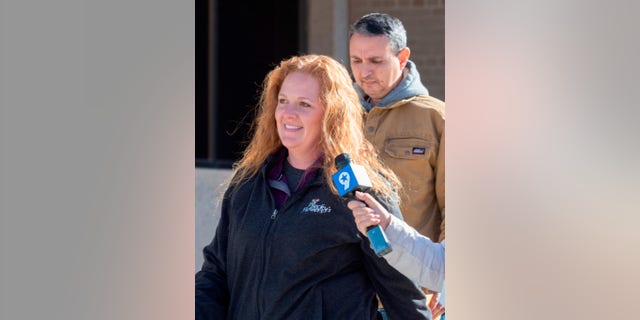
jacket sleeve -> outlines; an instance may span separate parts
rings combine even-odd
[[[404,222],[392,216],[390,223],[385,230],[386,233],[393,250],[384,256],[388,263],[401,272],[410,279],[417,281],[420,285],[437,292],[441,292],[444,283],[445,275],[445,250],[444,241],[441,243],[434,242],[430,239],[422,235]]]
[[[221,216],[217,226],[216,232],[212,242],[203,249],[204,261],[202,268],[195,276],[195,320],[214,319],[226,319],[229,302],[229,290],[227,284],[226,263],[229,223],[228,205],[230,192],[229,188],[226,192],[222,203]]]
[[[393,267],[387,263],[385,259],[377,256],[370,246],[368,238],[362,236],[362,248],[365,261],[365,268],[368,274],[390,320],[401,319],[432,319],[430,310],[426,307],[426,298],[423,292],[419,289],[417,285]],[[402,220],[402,218],[399,207],[380,201],[388,210],[392,214]]]
[[[437,167],[435,173],[436,198],[440,209],[441,215],[441,222],[439,239],[433,239],[440,242],[445,239],[445,130],[443,129],[440,141],[437,162]]]

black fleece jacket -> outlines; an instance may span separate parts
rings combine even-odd
[[[204,250],[204,264],[195,277],[196,319],[375,319],[377,306],[376,292],[380,298],[390,319],[431,319],[430,311],[425,307],[425,296],[412,282],[380,258],[372,251],[366,238],[359,234],[350,210],[346,206],[346,201],[331,193],[320,171],[286,200],[280,209],[275,209],[267,172],[271,165],[266,164],[261,172],[246,182],[228,188],[223,198],[221,217],[213,240]],[[398,206],[389,208],[393,214],[398,215]],[[282,161],[279,157],[268,162],[274,164]]]

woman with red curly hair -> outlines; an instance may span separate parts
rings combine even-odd
[[[223,198],[221,216],[213,241],[203,250],[205,263],[196,275],[196,319],[376,319],[379,296],[390,319],[430,319],[430,313],[425,304],[425,296],[416,285],[380,258],[370,249],[368,240],[359,233],[351,213],[333,185],[331,177],[336,171],[333,160],[340,153],[349,153],[353,161],[366,169],[373,185],[372,192],[392,214],[400,216],[397,192],[400,186],[396,176],[380,162],[375,150],[363,135],[363,111],[347,71],[340,63],[326,56],[308,55],[284,60],[266,76],[253,129],[252,138],[241,159],[234,165],[234,173]]]

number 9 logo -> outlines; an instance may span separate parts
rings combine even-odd
[[[343,172],[339,175],[338,180],[340,184],[342,184],[344,190],[347,190],[350,184],[350,177],[349,173],[345,172]]]

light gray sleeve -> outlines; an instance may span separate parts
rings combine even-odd
[[[444,241],[441,243],[434,242],[430,239],[420,234],[414,229],[399,219],[394,216],[385,230],[387,236],[392,247],[392,251],[384,256],[388,263],[394,267],[410,279],[417,282],[420,285],[438,293],[442,290],[445,276],[445,246]]]

